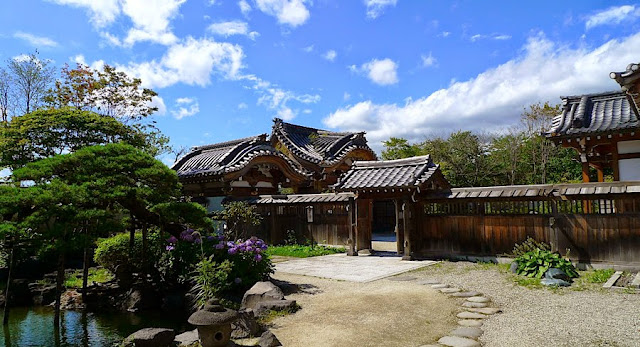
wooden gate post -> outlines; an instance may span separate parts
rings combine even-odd
[[[354,199],[353,197],[349,197],[347,208],[348,214],[349,235],[347,255],[350,256],[357,256],[358,254],[357,249],[355,243],[355,237],[354,228],[356,228],[356,224],[354,221],[354,215],[357,217],[357,214],[354,214],[355,206]]]
[[[404,200],[402,204],[403,215],[404,229],[404,254],[401,260],[413,260],[411,245],[413,230],[413,213],[414,207],[412,202],[408,200]]]

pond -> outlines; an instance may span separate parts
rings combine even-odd
[[[151,311],[140,313],[104,313],[73,311],[64,311],[61,320],[61,328],[57,334],[53,327],[53,309],[49,307],[31,307],[29,308],[11,308],[9,327],[1,330],[0,346],[15,347],[36,346],[40,347],[55,346],[111,346],[119,344],[125,337],[142,328],[153,327],[174,328],[178,333],[192,329],[186,322],[187,316],[173,312]]]

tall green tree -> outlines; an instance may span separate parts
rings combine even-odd
[[[382,159],[387,160],[391,160],[404,158],[418,156],[422,154],[422,149],[419,144],[409,144],[408,140],[403,138],[392,137],[388,140],[382,142],[385,148],[382,152]]]

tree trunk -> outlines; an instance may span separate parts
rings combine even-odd
[[[135,223],[133,215],[131,212],[130,217],[130,224],[131,222],[130,229],[129,250],[129,256],[131,261],[133,261],[135,240]]]
[[[89,246],[84,248],[83,261],[83,275],[82,296],[82,300],[85,305],[86,303],[86,297],[88,282],[89,269],[90,261],[90,250]]]
[[[64,261],[65,263],[65,252],[61,249],[59,254],[57,271],[56,282],[56,297],[54,309],[54,328],[59,330],[60,318],[61,298],[62,294],[65,274]]]
[[[14,247],[11,247],[10,250],[8,267],[9,267],[7,279],[6,289],[5,296],[5,301],[3,315],[3,325],[8,327],[9,318],[9,314],[10,308],[9,310],[10,286],[12,278],[12,270],[14,259]]]
[[[147,224],[143,222],[142,229],[142,270],[143,278],[147,279],[146,278],[148,272],[147,269],[147,261],[148,239],[148,235]]]

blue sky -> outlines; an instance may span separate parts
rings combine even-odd
[[[559,102],[559,96],[618,89],[607,73],[624,70],[628,63],[640,61],[640,6],[628,1],[501,1],[311,0],[8,0],[0,4],[0,61],[39,49],[40,57],[50,59],[58,66],[81,61],[95,68],[107,63],[143,80],[144,85],[159,92],[157,122],[162,131],[171,137],[173,145],[194,146],[269,132],[274,116],[299,124],[335,130],[366,131],[371,145],[380,151],[382,141],[396,135],[418,141],[431,134],[444,134],[461,129],[499,131],[517,123],[523,107],[541,101]]]

